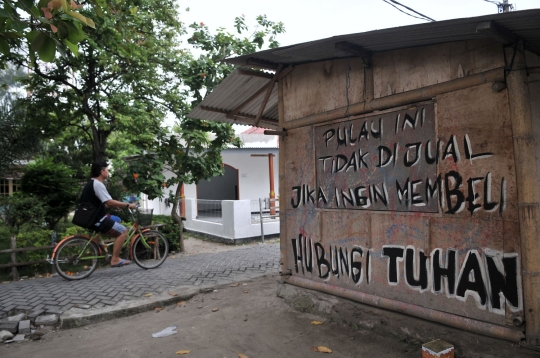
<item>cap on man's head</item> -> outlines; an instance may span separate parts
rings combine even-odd
[[[108,164],[104,161],[96,161],[98,162],[94,162],[91,167],[91,177],[94,178],[98,177],[100,175],[102,170],[108,167]]]

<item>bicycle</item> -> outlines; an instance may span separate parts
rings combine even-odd
[[[55,266],[57,274],[68,280],[79,280],[90,276],[97,268],[99,259],[110,261],[112,255],[108,253],[108,249],[115,242],[105,243],[100,233],[95,231],[90,235],[77,234],[63,238],[54,248],[51,259],[47,257],[47,261]],[[135,220],[132,210],[128,208],[133,224],[128,231],[126,239],[123,244],[122,250],[129,246],[130,259],[143,269],[153,269],[159,267],[165,260],[169,252],[169,243],[165,236],[156,230],[140,226],[139,222],[144,221],[145,217],[137,209],[137,220]],[[150,212],[150,225],[151,223],[151,210]]]

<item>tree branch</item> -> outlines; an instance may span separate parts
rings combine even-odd
[[[73,89],[78,95],[82,96],[83,92],[78,88],[72,84],[58,76],[54,76],[48,75],[42,72],[41,71],[37,65],[37,59],[34,59],[34,64],[33,68],[26,66],[28,69],[32,70],[38,75],[43,78],[53,81],[59,82]]]

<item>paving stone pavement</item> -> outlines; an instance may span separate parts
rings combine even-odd
[[[123,300],[135,300],[149,293],[158,294],[179,286],[194,285],[204,287],[210,287],[253,278],[278,271],[280,258],[279,244],[258,244],[245,248],[216,253],[210,253],[190,255],[176,255],[176,258],[169,257],[159,269],[143,270],[134,263],[120,268],[104,268],[96,270],[89,278],[78,281],[67,281],[57,275],[53,277],[13,282],[8,284],[0,284],[0,319],[18,310],[60,314],[76,305],[89,308],[101,308],[108,305],[113,305]]]

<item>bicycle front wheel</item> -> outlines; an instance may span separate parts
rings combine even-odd
[[[165,260],[169,252],[169,244],[167,238],[159,232],[155,230],[150,230],[144,232],[135,239],[132,246],[132,256],[136,264],[142,268],[147,269],[151,269],[159,267]]]
[[[87,237],[75,236],[67,240],[62,243],[57,250],[54,259],[54,263],[57,273],[62,277],[68,280],[78,280],[86,278],[94,272],[98,264],[98,249],[95,243],[89,240]]]

